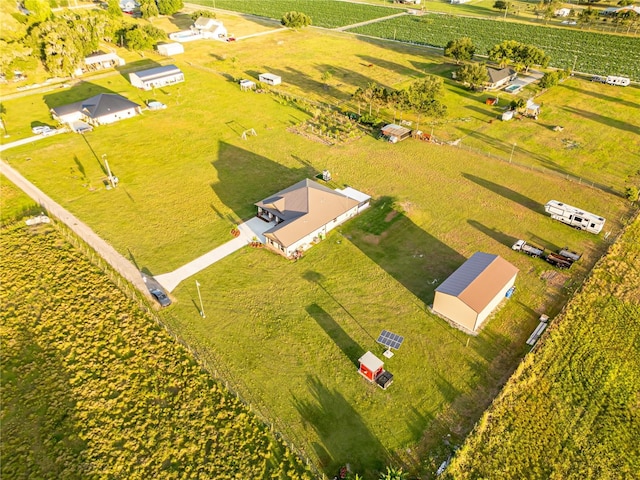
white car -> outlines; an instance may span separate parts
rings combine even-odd
[[[561,22],[561,24],[568,25],[577,25],[577,22],[572,20],[565,20]]]
[[[32,133],[37,135],[42,133],[45,129],[49,129],[51,127],[45,126],[34,126],[36,127],[32,127]]]
[[[44,125],[46,126],[37,126],[32,128],[32,133],[37,135],[48,136],[53,135],[57,133],[57,130],[51,128],[51,127]]]

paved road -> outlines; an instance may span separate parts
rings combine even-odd
[[[249,243],[256,237],[260,242],[264,243],[265,239],[263,235],[264,232],[274,226],[274,223],[268,223],[256,217],[255,217],[237,227],[241,232],[240,236],[214,249],[172,272],[154,276],[155,280],[166,290],[170,292],[174,290],[180,282],[192,276],[213,264],[221,259],[245,246]]]
[[[85,224],[45,194],[4,161],[0,159],[0,172],[52,215],[65,224],[87,243],[119,273],[145,295],[151,299],[147,286],[143,280],[141,273],[132,263],[120,254],[110,245],[101,238]]]

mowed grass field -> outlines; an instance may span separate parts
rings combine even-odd
[[[528,349],[524,344],[542,312],[554,316],[607,246],[603,237],[579,232],[549,219],[542,206],[553,197],[607,217],[606,231],[617,232],[626,217],[627,202],[618,196],[456,148],[410,140],[394,145],[367,136],[345,145],[326,146],[287,132],[288,127],[306,120],[307,114],[279,97],[240,91],[235,80],[267,71],[283,75],[282,91],[325,102],[346,102],[356,87],[374,81],[396,89],[430,71],[437,73],[450,69],[421,49],[386,46],[341,35],[284,31],[230,45],[218,42],[187,43],[185,55],[172,60],[185,72],[186,83],[149,92],[136,91],[120,73],[98,78],[66,90],[8,100],[5,107],[17,137],[28,135],[31,121],[47,122],[48,108],[107,92],[118,92],[139,103],[152,98],[166,103],[169,108],[98,129],[85,135],[59,135],[4,152],[2,157],[83,220],[141,268],[155,274],[172,270],[230,239],[231,225],[254,214],[253,203],[302,179],[329,168],[337,185],[349,185],[375,197],[373,207],[312,248],[301,261],[292,263],[265,250],[243,249],[186,281],[174,293],[176,304],[165,312],[167,321],[190,343],[217,366],[219,375],[328,474],[346,462],[372,479],[385,464],[402,463],[419,472],[430,472],[448,453],[440,441],[449,432],[460,442]],[[477,337],[468,337],[428,312],[435,287],[478,250],[501,255],[520,268],[516,292]],[[405,344],[385,365],[396,377],[388,392],[367,384],[356,372],[357,358],[369,349],[380,357],[383,349],[374,341],[383,328],[405,336]],[[500,142],[511,143],[503,126],[461,112],[487,108],[479,97],[449,88],[444,98],[450,109],[450,122],[439,125],[453,136],[462,126],[493,129]],[[585,255],[569,272],[557,272],[542,261],[511,251],[510,246],[518,237],[553,250],[566,246]],[[602,172],[619,191],[633,172],[633,160],[622,141],[610,145],[623,165],[603,164]],[[576,81],[570,96],[557,95],[565,106],[580,104],[603,115],[614,115],[608,104],[590,103],[582,82]],[[103,153],[121,184],[114,190],[104,189]],[[601,123],[599,134],[631,138],[631,131]],[[535,137],[539,124],[524,121],[518,125],[521,138]],[[598,160],[592,154],[573,159],[575,171]],[[543,151],[559,164],[565,160],[547,146],[537,144],[531,151]],[[560,118],[567,129],[576,128],[585,120],[568,115]],[[195,280],[200,281],[206,318],[200,318]],[[323,86],[321,73],[330,67],[335,72],[330,85]],[[630,116],[635,99],[615,107]],[[241,132],[254,127],[258,135],[241,140]],[[539,160],[531,153],[525,157],[538,166]]]

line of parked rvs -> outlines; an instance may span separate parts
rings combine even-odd
[[[585,230],[591,233],[598,234],[602,229],[606,220],[599,216],[582,210],[555,200],[550,200],[545,206],[545,211],[550,214],[552,218],[569,225],[579,230]]]

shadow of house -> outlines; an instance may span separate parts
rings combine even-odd
[[[312,178],[317,172],[307,165],[296,168],[286,167],[267,158],[249,151],[221,141],[218,150],[218,158],[211,164],[217,171],[218,181],[210,185],[212,189],[224,205],[231,209],[238,219],[243,220],[256,215],[257,210],[254,204],[259,201],[296,183],[305,178]]]
[[[52,92],[43,96],[44,101],[48,108],[50,109],[84,100],[100,94],[117,94],[117,93],[103,86],[87,82],[79,82],[71,88]]]
[[[195,23],[189,14],[179,12],[170,16],[169,19],[170,23],[180,30],[186,30]]]
[[[302,400],[294,397],[294,404],[304,422],[313,428],[319,437],[321,444],[314,446],[324,472],[331,478],[335,475],[339,468],[347,463],[351,465],[352,471],[361,473],[364,478],[373,478],[389,461],[389,454],[379,440],[373,435],[360,415],[344,397],[337,390],[330,390],[317,376],[308,376],[307,383],[311,398]],[[378,390],[374,385],[369,387]],[[363,388],[367,387],[363,380]]]
[[[491,191],[524,207],[527,208],[536,213],[545,214],[543,206],[538,202],[514,190],[468,173],[463,173],[462,176],[467,179]]]
[[[321,307],[315,303],[304,308],[307,312],[318,324],[356,368],[359,368],[358,360],[366,351],[346,333],[342,327],[335,321],[333,317],[329,314]]]
[[[415,224],[394,206],[394,199],[390,197],[381,197],[371,207],[352,220],[345,229],[345,236],[358,248],[424,303],[428,305],[433,302],[435,288],[467,260],[463,256]]]

